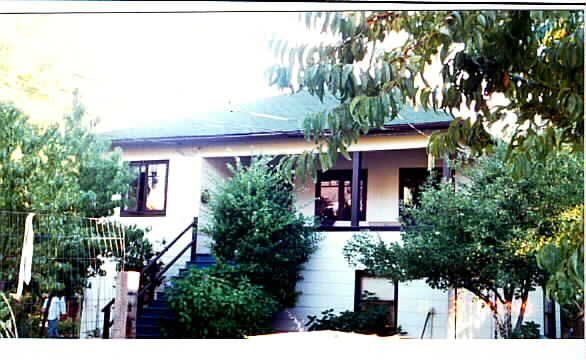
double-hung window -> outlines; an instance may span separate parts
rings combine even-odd
[[[121,210],[121,216],[164,216],[166,213],[167,200],[168,172],[169,160],[153,160],[151,161],[134,161],[130,162],[133,179],[128,193],[126,197],[127,203],[125,207]]]
[[[357,270],[355,274],[355,288],[354,311],[366,311],[369,307],[378,306],[384,307],[387,316],[386,327],[390,330],[397,329],[398,297],[398,282],[392,280],[392,279],[374,276],[363,270]]]

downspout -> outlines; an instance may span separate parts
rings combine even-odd
[[[458,297],[457,288],[455,288],[454,291],[454,339],[457,339],[457,319],[458,301]]]

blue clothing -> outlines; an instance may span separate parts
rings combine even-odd
[[[48,320],[48,337],[58,337],[58,319],[53,319],[55,320]]]

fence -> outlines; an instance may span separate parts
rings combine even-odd
[[[125,257],[124,228],[118,223],[104,219],[85,218],[56,214],[33,214],[16,212],[0,211],[0,291],[7,295],[14,314],[18,336],[28,338],[55,336],[69,338],[101,337],[103,318],[102,308],[115,296],[115,277]],[[57,335],[53,332],[56,323]]]

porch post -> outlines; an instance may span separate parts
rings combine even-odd
[[[192,229],[192,241],[190,255],[190,259],[191,263],[196,261],[197,253],[197,246],[198,226],[198,217],[194,217],[194,219]]]
[[[451,177],[451,171],[448,165],[448,160],[447,158],[443,158],[442,163],[443,167],[442,168],[442,177],[449,181]]]
[[[352,167],[351,200],[351,226],[359,226],[360,208],[361,195],[360,188],[361,176],[362,154],[359,150],[352,153]]]

